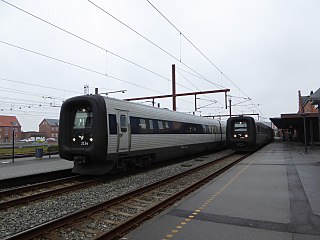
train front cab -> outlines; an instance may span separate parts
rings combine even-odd
[[[113,166],[113,162],[106,162],[107,146],[107,128],[106,107],[104,98],[97,95],[88,95],[71,98],[65,101],[61,107],[59,127],[59,147],[60,157],[74,162],[74,172],[82,174],[101,174]]]
[[[248,151],[252,151],[255,149],[256,141],[256,127],[254,119],[250,117],[233,117],[228,119],[227,124],[227,143],[230,148],[236,151],[241,151],[245,152]]]

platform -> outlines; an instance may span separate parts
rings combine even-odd
[[[252,155],[216,179],[149,221],[122,238],[131,240],[150,239],[179,239],[183,240],[192,239],[202,240],[213,239],[223,240],[228,239],[246,240],[255,239],[280,239],[311,240],[320,239],[320,148],[309,148],[307,154],[304,153],[304,146],[297,143],[272,143]]]
[[[43,156],[43,158],[28,157],[24,158],[15,158],[13,163],[12,159],[6,159],[0,160],[0,180],[8,179],[13,178],[30,175],[41,173],[53,172],[54,171],[69,169],[73,168],[73,162],[62,159],[57,155],[52,155],[51,157],[47,156]]]

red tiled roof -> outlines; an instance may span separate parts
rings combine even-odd
[[[0,115],[0,127],[7,127],[14,126],[19,127],[21,126],[19,122],[15,116],[6,116]]]

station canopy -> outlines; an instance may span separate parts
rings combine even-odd
[[[270,119],[275,126],[279,129],[298,129],[303,128],[303,118],[305,115],[306,120],[316,119],[318,118],[318,114],[316,113],[310,113],[300,114],[294,113],[292,114],[281,114],[281,117],[279,118],[270,118]]]

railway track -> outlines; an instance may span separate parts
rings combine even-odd
[[[233,154],[228,156],[163,180],[133,191],[119,197],[104,202],[80,211],[68,215],[17,234],[6,239],[109,239],[118,238],[126,232],[134,228],[153,215],[161,211],[183,197],[219,175],[243,159],[248,155]]]
[[[0,194],[0,210],[34,201],[40,199],[47,198],[55,195],[60,194],[89,186],[95,184],[99,183],[99,179],[91,179],[85,178],[81,176],[73,176],[69,177],[45,182],[17,188],[9,190],[1,191]]]

